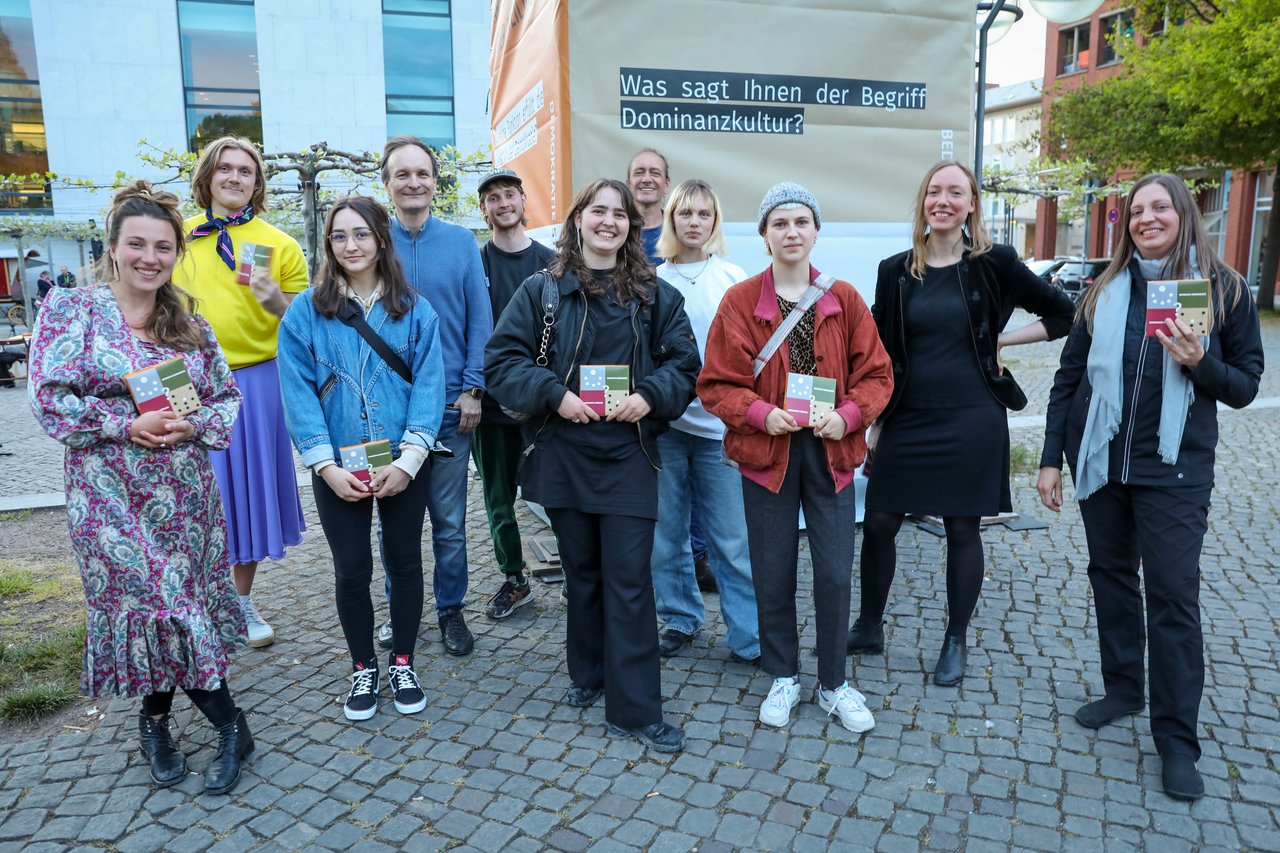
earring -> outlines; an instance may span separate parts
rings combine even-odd
[[[764,243],[764,248],[767,256],[771,257],[772,253],[771,248],[767,240]]]

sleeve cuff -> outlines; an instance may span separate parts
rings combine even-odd
[[[846,424],[846,434],[851,434],[861,429],[863,425],[863,420],[860,408],[851,400],[847,400],[836,408],[835,412],[842,417]]]
[[[312,473],[318,476],[323,469],[336,464],[332,459],[325,459],[311,466],[310,469]]]
[[[767,417],[776,407],[768,402],[758,399],[749,405],[746,414],[746,420],[749,426],[761,432],[765,431],[765,421]]]
[[[396,467],[404,471],[411,479],[415,478],[428,457],[427,450],[419,445],[403,443],[400,446],[401,456],[392,463]]]

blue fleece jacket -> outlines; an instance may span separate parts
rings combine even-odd
[[[395,249],[410,285],[431,304],[439,318],[439,331],[444,367],[446,404],[451,404],[465,389],[485,387],[483,364],[485,346],[491,334],[493,321],[486,280],[477,244],[472,233],[462,227],[431,216],[416,234],[411,234],[396,217],[392,218],[392,236]]]

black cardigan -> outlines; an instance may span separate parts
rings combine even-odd
[[[1038,316],[1052,340],[1063,337],[1071,329],[1074,307],[1066,295],[1030,271],[1010,246],[998,244],[986,253],[973,257],[967,249],[959,263],[959,273],[977,360],[988,387],[995,399],[1010,410],[1019,411],[1027,405],[1027,398],[1007,367],[1002,373],[996,359],[998,338],[1017,306]],[[908,250],[886,259],[879,265],[873,314],[883,344],[893,363],[894,392],[879,420],[883,422],[893,411],[901,397],[907,373],[908,355],[902,294],[903,288],[920,283],[909,274],[912,252]]]

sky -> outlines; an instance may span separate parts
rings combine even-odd
[[[998,43],[988,45],[987,77],[988,83],[1008,85],[1042,77],[1044,69],[1046,22],[1025,2],[1020,4],[1024,12],[1023,18],[1014,25]]]

